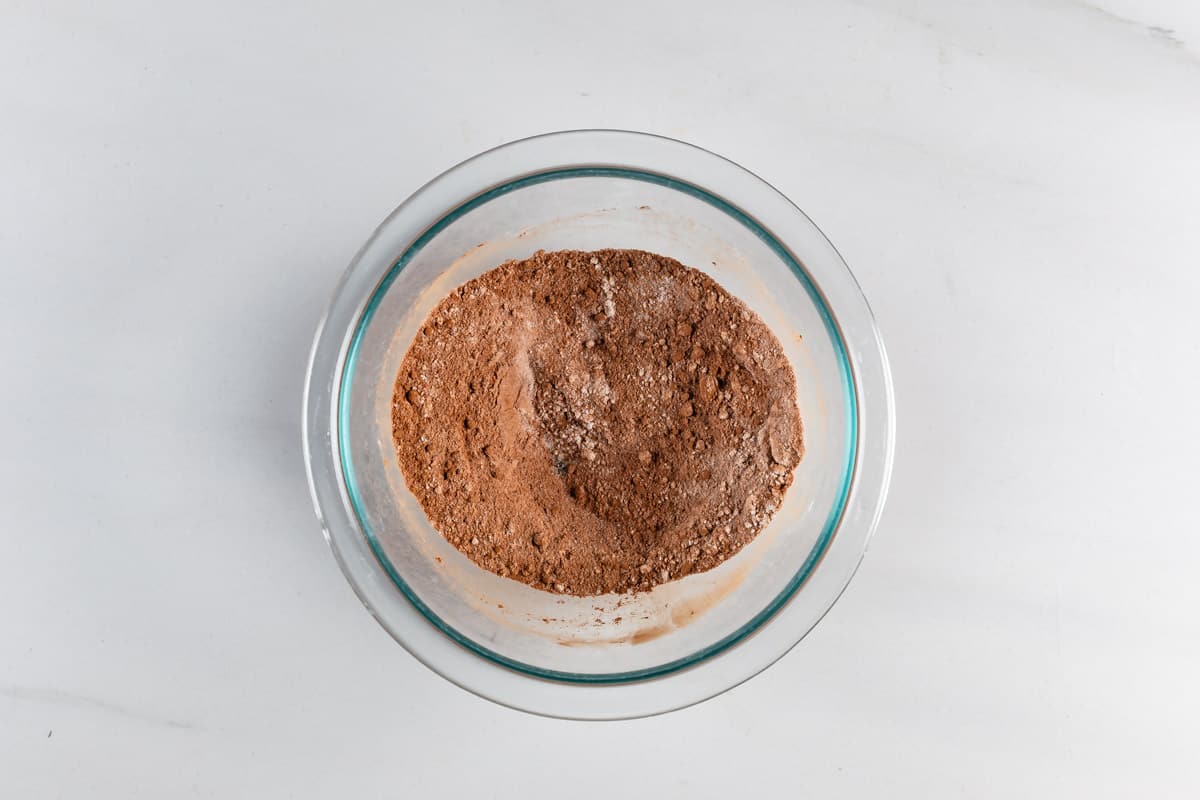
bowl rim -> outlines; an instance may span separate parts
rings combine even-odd
[[[427,666],[464,688],[505,705],[555,716],[639,716],[686,705],[717,694],[758,673],[802,639],[837,600],[856,570],[879,518],[886,495],[894,446],[894,402],[886,354],[869,306],[840,254],[805,214],[765,181],[731,161],[679,140],[628,131],[583,130],[556,132],[518,140],[478,154],[435,177],[398,207],[364,244],[344,274],[314,338],[306,379],[303,428],[306,467],[315,509],[331,549],[360,600],[394,638]],[[353,467],[344,439],[347,391],[362,334],[383,293],[416,252],[451,221],[501,194],[548,180],[592,176],[616,177],[655,182],[692,195],[724,211],[762,238],[801,281],[820,313],[836,349],[848,413],[846,458],[838,500],[803,566],[774,600],[731,634],[697,651],[661,665],[623,673],[568,673],[543,669],[507,658],[463,636],[433,613],[399,576],[360,513]],[[824,582],[821,598],[788,637],[762,636],[818,574],[836,548],[840,580]],[[776,218],[787,222],[792,239],[805,232],[808,252],[818,252],[824,275],[813,276],[811,257],[802,261],[781,237],[755,214],[770,205]],[[530,701],[530,695],[560,695],[550,687],[601,690],[620,703]],[[739,669],[704,669],[758,640],[779,640]],[[749,208],[702,184],[701,174],[711,181],[740,181],[737,191],[763,205]],[[610,695],[655,683],[658,695],[679,677],[685,682],[648,707],[645,691],[627,691],[627,699]],[[387,600],[383,579],[401,594],[416,618]],[[386,257],[390,265],[379,275],[379,256],[403,240],[406,246]],[[455,658],[446,646],[473,654],[475,668]],[[514,692],[513,675],[538,684]],[[421,624],[435,629],[440,639],[419,635]],[[836,289],[841,310],[828,299],[829,288]],[[843,318],[848,312],[855,330],[847,331]],[[870,411],[870,424],[864,432],[863,411]],[[699,683],[701,672],[714,673]]]

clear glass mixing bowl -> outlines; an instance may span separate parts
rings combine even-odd
[[[756,674],[791,648],[835,602],[859,563],[881,512],[890,471],[894,426],[891,382],[884,350],[866,301],[841,257],[810,220],[772,187],[737,165],[704,150],[670,139],[623,131],[571,131],[521,140],[475,156],[428,183],[387,218],[350,265],[318,330],[309,368],[304,411],[305,450],[314,502],[328,540],[346,576],[367,608],[396,639],[430,668],[466,689],[505,705],[548,715],[579,718],[618,718],[658,713],[708,698]],[[404,482],[392,444],[390,410],[396,371],[420,323],[449,290],[508,259],[527,257],[537,250],[610,248],[648,249],[704,271],[752,307],[777,334],[795,369],[807,451],[781,509],[765,532],[720,567],[635,595],[576,598],[547,593],[481,570],[434,531]]]

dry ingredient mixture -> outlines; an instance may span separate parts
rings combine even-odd
[[[757,316],[705,274],[664,256],[633,250],[539,252],[525,261],[509,261],[456,289],[436,307],[420,329],[398,372],[393,407],[393,435],[402,473],[435,528],[480,567],[545,590],[582,596],[641,590],[719,565],[753,539],[777,511],[803,453],[802,425],[796,403],[794,374],[777,339]]]

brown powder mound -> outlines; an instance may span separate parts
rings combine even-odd
[[[419,331],[398,372],[393,408],[393,437],[404,477],[436,529],[479,566],[541,589],[581,596],[642,589],[717,566],[757,536],[779,507],[803,453],[802,425],[796,403],[794,374],[776,337],[754,313],[703,273],[661,256],[633,250],[539,252],[528,260],[507,262],[455,290],[436,307]]]

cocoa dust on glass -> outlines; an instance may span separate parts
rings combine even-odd
[[[436,529],[480,567],[544,590],[582,596],[641,590],[716,566],[740,550],[764,528],[780,505],[803,453],[802,425],[796,402],[794,373],[776,337],[748,307],[703,273],[664,256],[633,250],[539,252],[524,261],[509,261],[456,289],[437,305],[418,332],[398,371],[393,406],[393,438],[404,478]]]

